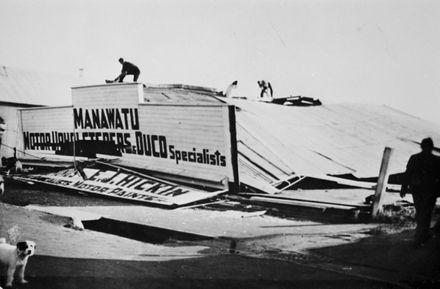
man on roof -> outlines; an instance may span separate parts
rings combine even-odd
[[[127,61],[123,61],[125,60],[122,58],[120,58],[119,61],[122,65],[122,67],[121,74],[113,81],[118,82],[116,81],[122,82],[126,75],[133,75],[133,82],[136,82],[140,74],[140,72],[139,68],[135,65]]]
[[[273,100],[273,90],[270,82],[269,81],[261,80],[262,81],[257,81],[257,83],[261,90],[259,100],[261,101],[268,102],[272,102]]]

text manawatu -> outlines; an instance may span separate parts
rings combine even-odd
[[[220,151],[194,145],[189,147],[182,148],[177,144],[170,144],[166,135],[148,134],[141,130],[137,108],[113,108],[97,109],[73,108],[74,122],[74,131],[70,132],[55,131],[43,132],[24,132],[24,147],[28,150],[47,150],[54,151],[59,150],[61,146],[75,141],[88,141],[93,142],[98,141],[113,142],[117,150],[126,154],[133,154],[157,158],[174,160],[177,165],[181,162],[186,162],[226,167],[226,157]]]

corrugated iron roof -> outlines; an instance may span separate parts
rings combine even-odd
[[[8,66],[0,66],[0,102],[20,104],[43,105],[52,105],[56,106],[63,105],[71,105],[71,87],[84,84],[89,81],[79,76],[71,76],[53,73],[43,72],[17,68]]]
[[[144,86],[144,98],[146,102],[153,103],[159,103],[168,104],[172,103],[176,104],[208,104],[213,103],[217,104],[222,101],[216,97],[220,94],[214,89],[205,87],[185,85],[179,84],[169,84],[155,85],[149,84]]]
[[[383,151],[386,146],[393,148],[393,153],[389,168],[390,174],[403,172],[407,161],[410,155],[419,151],[418,141],[428,136],[433,138],[435,144],[440,145],[440,130],[433,124],[385,106],[361,104],[325,104],[321,106],[301,107],[276,105],[268,103],[237,99],[227,99],[228,103],[236,105],[239,109],[236,114],[238,139],[269,160],[281,161],[284,172],[286,166],[293,172],[300,175],[314,176],[351,174],[361,178],[378,176]],[[249,133],[254,137],[249,144]]]

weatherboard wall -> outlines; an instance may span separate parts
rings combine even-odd
[[[22,151],[26,154],[21,157],[28,158],[34,156],[34,151],[45,153],[55,153],[55,149],[59,149],[56,145],[72,139],[73,129],[73,119],[72,106],[67,106],[69,107],[46,108],[33,108],[21,110],[21,122],[20,133],[24,137],[20,138],[23,140],[21,152]]]
[[[89,107],[93,108],[110,107],[137,107],[140,99],[143,99],[142,84],[140,83],[132,83],[128,84],[124,83],[118,84],[88,86],[72,88],[72,102],[74,107]]]
[[[22,126],[28,131],[33,132],[37,132],[42,130],[46,132],[55,131],[69,132],[73,132],[73,116],[72,107],[52,107],[24,109],[23,108],[21,116],[22,122]]]
[[[19,111],[21,107],[17,106],[9,105],[0,105],[0,117],[2,117],[6,124],[6,128],[1,137],[1,143],[2,145],[0,149],[0,153],[1,157],[5,157],[8,158],[13,156],[14,152],[13,148],[22,146],[21,138],[17,138],[17,135],[21,135],[21,124],[19,120]]]

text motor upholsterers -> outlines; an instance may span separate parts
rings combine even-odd
[[[226,167],[226,157],[220,151],[194,145],[190,148],[182,149],[176,144],[170,144],[166,135],[149,134],[142,131],[140,126],[138,108],[104,108],[100,109],[82,108],[73,108],[74,124],[74,132],[59,131],[41,132],[24,132],[24,145],[25,149],[38,150],[49,150],[54,151],[59,150],[62,144],[71,143],[75,140],[80,141],[111,141],[121,153],[142,155],[157,158],[174,160],[177,165],[181,162],[186,162]]]

